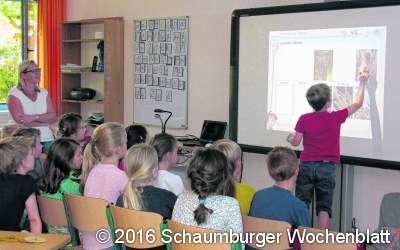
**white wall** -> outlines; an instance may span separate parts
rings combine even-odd
[[[190,16],[189,61],[189,67],[188,126],[188,130],[169,130],[168,132],[175,134],[190,134],[199,135],[203,119],[229,121],[229,67],[230,45],[230,19],[233,9],[265,7],[276,5],[321,2],[316,0],[167,0],[116,0],[112,1],[104,0],[66,0],[66,19],[70,21],[84,19],[118,16],[123,16],[125,20],[125,103],[125,125],[133,122],[133,20],[139,18],[183,16]],[[355,173],[354,211],[358,224],[374,228],[377,224],[380,203],[383,193],[391,191],[399,191],[400,170],[396,172],[357,167]],[[267,175],[264,155],[250,154],[245,154],[243,180],[259,189],[271,185],[272,181]],[[151,134],[160,132],[160,128],[154,127],[149,129]]]
[[[229,67],[230,45],[230,19],[233,9],[263,7],[271,5],[306,2],[314,1],[276,0],[172,0],[117,0],[113,1],[103,0],[66,0],[66,17],[67,21],[105,17],[123,16],[125,21],[125,120],[126,125],[133,122],[133,53],[133,20],[140,18],[186,16],[190,16],[189,44],[188,113],[188,130],[177,130],[172,133],[179,134],[189,133],[199,135],[203,120],[207,119],[214,120],[229,120]],[[159,132],[160,128],[154,128],[152,132]]]

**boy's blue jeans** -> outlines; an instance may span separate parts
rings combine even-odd
[[[315,189],[316,199],[316,210],[317,216],[320,211],[327,211],[331,218],[331,210],[334,190],[335,186],[336,166],[334,163],[327,161],[316,161],[314,162],[300,162],[300,171],[297,179],[296,188],[296,197],[303,201],[308,208],[313,198],[314,192]]]

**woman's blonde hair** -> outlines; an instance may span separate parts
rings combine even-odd
[[[30,149],[30,144],[29,140],[23,137],[8,137],[0,140],[0,174],[6,174],[6,175],[15,173],[18,167],[28,154]]]
[[[83,155],[82,173],[81,177],[80,190],[83,193],[84,186],[90,172],[94,165],[100,162],[104,158],[112,156],[117,146],[126,146],[127,137],[124,126],[122,124],[115,122],[109,122],[101,125],[94,130],[91,140],[85,148]]]
[[[140,188],[138,191],[138,185],[152,181],[154,178],[154,172],[158,165],[158,158],[156,150],[152,146],[144,144],[136,144],[131,147],[128,151],[125,157],[125,171],[129,179],[128,185],[126,185],[125,192],[123,199],[124,208],[125,207],[132,209],[141,210],[143,209],[143,202],[141,197],[141,193]]]
[[[37,64],[34,60],[26,59],[28,60],[23,60],[19,65],[18,83],[17,86],[20,90],[24,90],[22,86],[22,74],[25,74],[28,68],[31,64],[33,64],[37,65]],[[36,92],[40,92],[40,88],[36,86],[35,85],[35,90]]]

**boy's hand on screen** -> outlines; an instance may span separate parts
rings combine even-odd
[[[368,80],[369,76],[369,70],[367,66],[365,66],[361,68],[359,73],[359,77],[358,77],[360,84],[366,84]]]

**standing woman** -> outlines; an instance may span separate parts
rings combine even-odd
[[[19,66],[19,81],[17,86],[9,90],[8,107],[14,121],[19,124],[39,129],[41,133],[41,143],[44,144],[44,151],[47,152],[46,149],[54,138],[51,130],[49,124],[56,121],[56,114],[51,100],[47,90],[39,88],[38,85],[41,75],[41,70],[33,60],[23,60]]]

